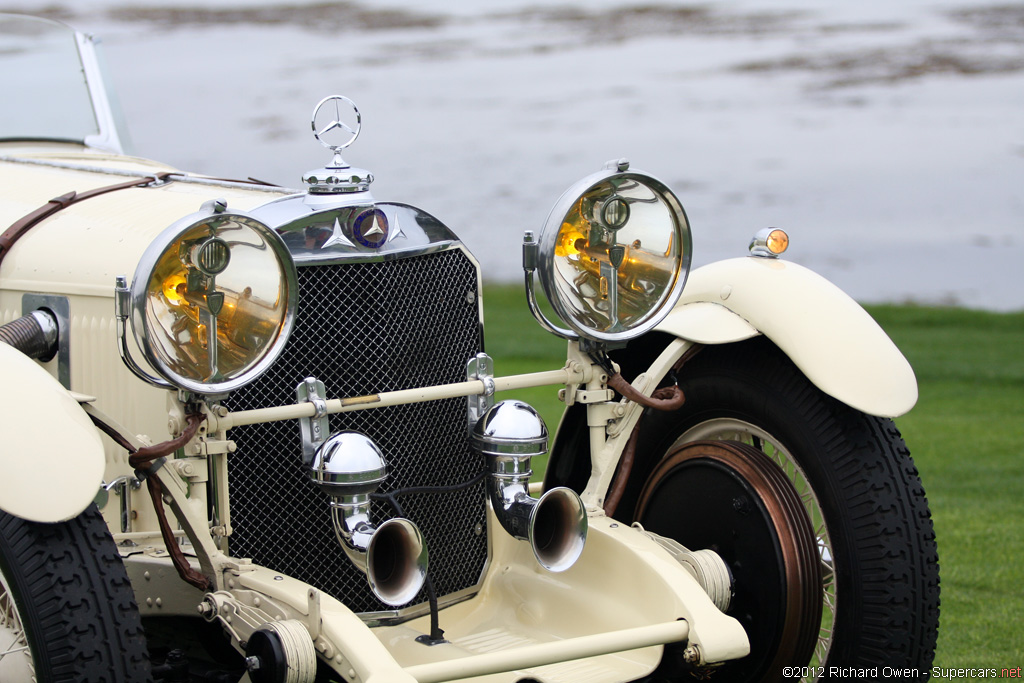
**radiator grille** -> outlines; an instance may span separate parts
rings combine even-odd
[[[450,250],[387,262],[300,266],[298,270],[300,295],[296,325],[280,360],[263,377],[230,395],[229,407],[234,411],[295,402],[295,387],[308,375],[324,381],[329,398],[361,395],[465,380],[465,362],[482,349],[477,268],[462,250]],[[370,592],[364,575],[348,561],[335,538],[326,495],[314,487],[303,465],[297,421],[239,427],[230,433],[239,450],[228,459],[232,521],[231,553],[304,581],[344,602],[357,613],[389,609]],[[361,411],[330,416],[331,431],[350,429],[370,435],[388,459],[390,475],[380,490],[419,486],[449,485],[469,480],[483,467],[467,443],[466,399],[449,400]],[[404,515],[420,525],[429,547],[431,576],[438,595],[447,595],[477,584],[486,560],[485,492],[481,484],[452,494],[403,496]],[[374,518],[381,521],[393,515],[389,509],[375,503]]]

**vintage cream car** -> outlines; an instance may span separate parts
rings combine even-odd
[[[566,340],[566,364],[533,374],[498,377],[484,349],[480,265],[448,227],[423,209],[373,198],[370,175],[341,157],[359,132],[359,111],[343,96],[328,96],[316,107],[312,127],[329,163],[303,176],[305,191],[203,177],[125,154],[90,38],[50,21],[4,15],[0,27],[5,112],[0,117],[0,372],[5,381],[0,404],[0,681],[496,682],[759,681],[829,678],[830,668],[915,667],[925,679],[934,651],[938,614],[938,567],[929,511],[915,467],[891,418],[910,410],[917,398],[916,380],[906,360],[865,311],[826,280],[779,257],[789,239],[778,229],[756,234],[747,255],[690,271],[690,227],[678,198],[662,182],[619,159],[576,183],[558,200],[538,236],[528,233],[522,246],[527,293],[539,325]],[[523,401],[494,401],[494,392],[550,385],[567,407],[554,431]],[[530,484],[532,456],[550,453],[543,485]],[[555,314],[545,316],[534,292],[536,279]]]

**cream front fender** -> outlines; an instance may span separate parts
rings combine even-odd
[[[0,343],[0,373],[4,378],[4,391],[0,393],[0,435],[3,445],[0,457],[0,510],[29,521],[50,523],[68,520],[80,514],[94,499],[102,482],[105,462],[103,446],[98,431],[75,399],[60,383],[34,361],[6,343]]]
[[[859,411],[882,417],[896,417],[909,411],[917,401],[918,393],[914,372],[900,351],[864,309],[835,285],[805,267],[778,259],[747,257],[716,262],[692,271],[678,305],[656,329],[701,344],[719,344],[736,342],[761,334],[772,340],[819,389]]]

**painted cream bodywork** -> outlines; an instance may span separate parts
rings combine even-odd
[[[3,453],[0,459],[0,510],[36,522],[60,522],[77,516],[96,496],[104,471],[104,453],[99,434],[75,398],[53,377],[34,361],[7,344],[0,342],[0,361],[6,390],[0,393],[0,417],[2,421]]]
[[[591,529],[583,556],[569,571],[556,575],[540,569],[528,544],[504,534],[490,513],[492,557],[478,595],[442,610],[439,617],[447,643],[428,647],[415,640],[430,631],[428,616],[397,625],[371,627],[341,603],[302,582],[261,567],[222,560],[215,563],[220,580],[221,614],[235,615],[230,624],[244,638],[241,623],[264,615],[300,621],[308,628],[319,656],[351,682],[447,681],[472,676],[481,683],[513,683],[527,677],[542,681],[586,680],[590,683],[609,683],[634,680],[651,672],[660,661],[664,647],[655,645],[616,652],[619,642],[603,643],[605,655],[584,654],[604,633],[629,635],[684,620],[688,645],[696,645],[707,663],[745,656],[749,648],[741,624],[717,610],[687,571],[645,534],[597,513],[590,518]],[[143,616],[192,615],[202,595],[181,584],[165,555],[157,556],[141,542],[125,560]]]
[[[177,220],[198,210],[204,201],[224,197],[229,208],[245,211],[285,194],[223,186],[213,186],[183,182],[170,182],[157,187],[131,188],[96,197],[68,207],[42,222],[15,244],[0,267],[0,289],[113,298],[113,279],[118,275],[132,277],[136,264],[155,236]],[[46,204],[50,199],[71,191],[80,192],[131,180],[123,175],[0,160],[0,180],[5,190],[5,198],[0,207],[0,224],[5,228],[23,216]],[[15,155],[12,151],[0,145],[0,154],[32,161],[63,163],[137,173],[163,173],[175,170],[143,159],[83,153],[72,150],[37,151]]]
[[[171,182],[160,186],[120,190],[75,204],[42,221],[13,246],[0,267],[0,325],[23,315],[22,296],[27,293],[62,296],[68,299],[70,311],[70,387],[73,391],[97,397],[96,406],[154,442],[168,439],[166,391],[146,385],[125,368],[117,352],[113,297],[115,276],[126,275],[131,281],[137,262],[156,235],[181,218],[198,210],[204,201],[224,197],[231,209],[248,210],[287,193],[232,186]],[[0,231],[57,196],[121,183],[132,178],[117,173],[156,174],[175,170],[144,159],[100,153],[69,144],[4,145],[0,146],[0,183],[6,189],[0,208]],[[72,517],[94,499],[101,482],[132,473],[125,450],[101,435],[106,464],[96,476],[85,477],[82,471],[67,485],[76,487],[76,495],[60,497],[81,502],[78,510],[67,514]],[[35,432],[36,467],[48,466],[50,452],[66,448],[51,429]],[[133,524],[139,529],[154,529],[157,522],[147,495],[135,496]],[[33,519],[50,514],[52,491],[25,501],[24,517]],[[108,504],[102,512],[114,532],[119,531],[118,504]],[[11,382],[11,399],[29,405],[19,394],[21,383]],[[56,377],[57,360],[41,366]],[[129,343],[137,360],[144,358],[130,338]],[[74,170],[60,165],[107,170]],[[1,364],[0,371],[8,379],[7,365]]]
[[[698,646],[708,661],[721,661],[742,656],[749,650],[741,624],[717,610],[691,576],[658,545],[638,531],[598,513],[591,514],[589,539],[580,560],[565,573],[555,574],[544,571],[537,564],[527,543],[517,541],[498,530],[494,537],[492,561],[480,595],[441,612],[441,625],[452,645],[427,650],[414,641],[416,635],[429,629],[427,617],[399,626],[376,629],[377,634],[400,661],[428,670],[424,663],[562,640],[568,651],[573,638],[683,619],[690,625],[689,644]],[[519,676],[531,676],[541,680],[585,680],[593,682],[631,680],[648,674],[661,659],[661,646],[519,671]],[[519,677],[495,676],[493,681],[516,681]],[[575,678],[563,675],[573,669]]]
[[[746,257],[717,262],[692,271],[677,306],[656,329],[697,343],[718,344],[733,342],[764,334],[783,350],[809,380],[826,393],[860,411],[882,417],[896,417],[909,411],[918,399],[917,381],[910,365],[892,341],[864,309],[835,285],[802,266],[780,259]]]

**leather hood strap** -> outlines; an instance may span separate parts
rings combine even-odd
[[[143,186],[159,181],[168,181],[173,174],[169,173],[164,173],[156,175],[149,176],[81,192],[72,191],[52,199],[42,206],[19,219],[0,235],[0,264],[8,253],[13,244],[36,225],[68,206],[90,198],[118,190]]]

